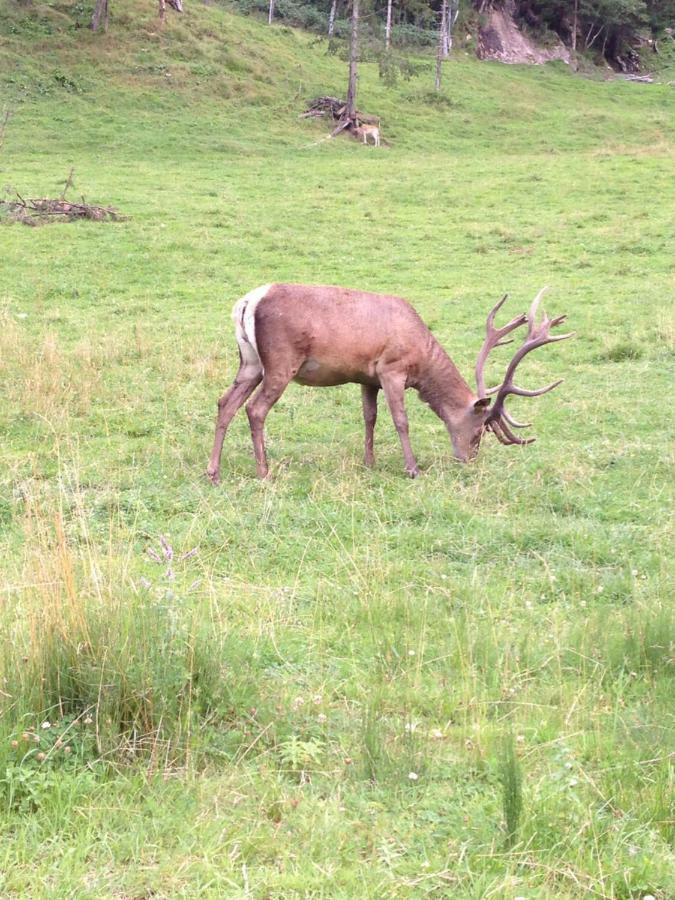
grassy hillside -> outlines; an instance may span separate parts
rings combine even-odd
[[[508,68],[458,56],[446,65],[444,94],[433,97],[431,60],[421,60],[418,76],[387,89],[371,64],[362,67],[360,107],[381,116],[389,147],[376,150],[343,139],[316,144],[327,126],[298,118],[306,99],[344,91],[346,65],[313,37],[196,3],[158,29],[153,5],[114,0],[110,33],[90,35],[83,4],[17,4],[0,0],[0,111],[11,111],[0,153],[0,181],[26,196],[57,195],[72,167],[78,197],[119,207],[128,221],[27,227],[0,222],[0,892],[3,897],[633,897],[673,895],[671,454],[669,398],[673,388],[672,87],[576,78],[562,67]],[[204,481],[216,401],[237,370],[229,309],[242,292],[271,280],[336,283],[402,294],[412,300],[468,378],[481,342],[486,311],[508,289],[512,316],[549,283],[549,312],[568,312],[576,339],[531,357],[523,377],[531,386],[564,376],[566,383],[550,396],[513,405],[517,417],[532,417],[538,443],[520,450],[486,440],[475,465],[456,466],[440,421],[410,395],[411,435],[424,475],[407,481],[395,432],[382,403],[373,472],[362,468],[360,396],[354,386],[319,392],[293,385],[267,419],[272,479],[256,481],[246,417],[235,418],[225,443],[223,485],[215,490]],[[506,349],[492,365],[495,380],[509,356]]]

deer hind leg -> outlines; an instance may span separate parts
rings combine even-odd
[[[300,366],[296,365],[290,371],[278,372],[271,372],[265,371],[261,387],[246,407],[250,426],[258,476],[265,479],[268,474],[268,467],[264,436],[264,426],[265,420],[271,408],[279,399],[290,382],[295,376]]]
[[[234,382],[227,392],[219,399],[213,448],[207,469],[207,475],[213,484],[218,484],[220,479],[220,463],[223,443],[229,424],[238,410],[260,383],[263,377],[261,364],[242,361]]]
[[[368,467],[372,467],[375,461],[374,456],[374,431],[377,415],[377,401],[379,389],[377,386],[367,385],[362,385],[362,395],[363,411],[365,426],[365,443],[364,464]]]
[[[404,405],[405,383],[405,375],[391,374],[379,374],[380,382],[386,398],[401,444],[405,461],[405,471],[412,478],[418,477],[419,471],[416,460],[411,447],[408,431],[408,420]]]

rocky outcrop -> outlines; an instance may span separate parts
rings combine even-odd
[[[570,63],[570,52],[559,39],[551,46],[544,47],[537,44],[519,29],[514,20],[515,4],[512,0],[507,0],[500,8],[490,7],[483,13],[484,23],[480,29],[477,50],[478,58],[489,59],[511,64],[541,64],[554,60],[561,60]]]

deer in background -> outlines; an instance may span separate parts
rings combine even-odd
[[[214,443],[207,473],[214,484],[219,482],[222,445],[230,420],[260,384],[260,388],[247,406],[258,476],[267,477],[268,469],[263,430],[266,416],[291,381],[319,387],[353,383],[361,384],[365,430],[365,466],[374,465],[373,441],[379,390],[383,391],[401,442],[407,475],[417,477],[419,470],[410,444],[404,398],[406,388],[413,388],[447,426],[455,458],[463,463],[476,457],[483,434],[490,430],[502,444],[527,444],[535,440],[518,437],[513,430],[530,426],[512,419],[505,406],[510,395],[533,397],[541,395],[561,384],[561,379],[537,390],[527,390],[514,384],[515,371],[524,357],[538,347],[569,338],[572,333],[551,336],[550,330],[564,321],[565,315],[536,321],[538,306],[545,289],[539,292],[528,313],[517,316],[501,328],[494,327],[495,316],[507,298],[503,297],[488,314],[485,339],[475,366],[476,393],[465,382],[453,362],[413,308],[401,298],[333,287],[320,287],[292,284],[269,284],[253,290],[235,304],[233,316],[241,363],[233,385],[219,400]],[[527,335],[508,366],[502,384],[486,389],[484,368],[491,349],[510,342],[506,336],[527,323]]]
[[[377,125],[367,124],[360,124],[356,130],[356,133],[358,137],[362,138],[364,144],[368,144],[368,138],[370,135],[373,139],[373,145],[379,147],[380,145],[380,130]]]

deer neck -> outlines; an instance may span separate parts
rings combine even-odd
[[[451,359],[439,344],[435,345],[429,357],[427,364],[420,373],[415,386],[420,396],[449,428],[465,410],[475,398],[474,394]]]

